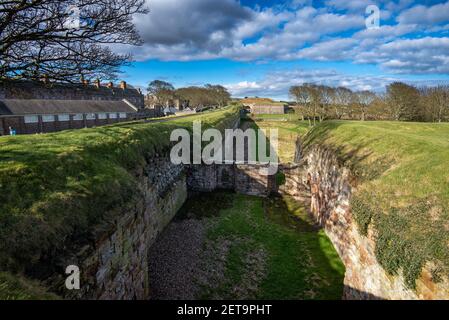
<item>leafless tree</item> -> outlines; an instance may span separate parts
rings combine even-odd
[[[309,98],[307,90],[304,86],[292,86],[289,90],[290,97],[294,99],[296,102],[295,113],[298,113],[301,117],[304,122],[305,117],[307,117],[309,121],[309,125],[311,125],[310,118],[309,102]]]
[[[218,107],[223,107],[228,104],[228,103],[231,99],[231,95],[230,94],[225,87],[224,87],[220,85],[216,85],[206,84],[205,87],[213,98],[214,103],[218,105]]]
[[[189,105],[195,108],[200,108],[208,106],[223,106],[227,104],[230,100],[230,95],[224,87],[216,85],[207,85],[204,87],[192,86],[190,87],[180,88],[176,90],[176,95],[183,100],[189,101]]]
[[[422,102],[422,106],[425,111],[426,109],[426,118],[434,122],[442,122],[448,117],[449,113],[449,86],[443,86],[442,85],[435,87],[427,87],[421,89]]]
[[[144,0],[3,0],[0,4],[0,78],[31,79],[39,79],[43,76],[60,81],[73,82],[78,81],[82,78],[88,80],[94,78],[114,78],[120,65],[127,62],[131,56],[124,54],[118,54],[113,52],[109,46],[121,44],[138,45],[142,43],[132,20],[133,15],[147,13]]]
[[[341,119],[345,113],[349,113],[349,109],[353,100],[353,92],[349,89],[345,87],[338,87],[335,89],[334,102],[334,107],[335,115],[337,119]]]
[[[400,120],[419,120],[421,116],[419,108],[419,103],[420,95],[418,89],[413,86],[400,82],[395,82],[387,86],[387,102],[390,109],[392,119],[397,121]]]
[[[354,94],[355,103],[360,113],[360,119],[361,121],[365,121],[368,107],[372,104],[376,97],[376,96],[373,92],[369,91],[359,91]]]

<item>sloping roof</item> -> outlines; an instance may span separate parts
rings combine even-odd
[[[130,103],[123,100],[116,101],[98,100],[60,100],[16,99],[5,99],[0,101],[0,115],[14,115],[37,114],[51,114],[84,113],[119,112],[135,112],[137,111]]]
[[[256,104],[249,107],[254,108],[266,108],[270,107],[270,108],[274,107],[283,108],[286,106],[283,104]]]
[[[17,80],[0,81],[0,89],[11,89],[15,91],[19,90],[21,94],[28,93],[31,99],[34,98],[39,99],[39,91],[51,92],[54,90],[68,92],[74,94],[78,93],[83,94],[110,96],[113,95],[141,97],[141,93],[136,88],[129,84],[127,84],[127,89],[121,89],[118,84],[113,84],[113,88],[108,88],[107,84],[103,84],[98,88],[92,84],[87,85],[67,83],[53,83],[45,84],[39,81]]]

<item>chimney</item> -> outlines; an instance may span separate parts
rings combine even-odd
[[[108,82],[107,87],[107,88],[112,89],[113,87],[113,82]]]
[[[99,89],[101,85],[100,82],[99,78],[98,80],[97,78],[94,83],[97,89],[98,88]]]
[[[121,81],[120,84],[120,88],[124,90],[126,90],[127,86],[127,85],[125,81]]]

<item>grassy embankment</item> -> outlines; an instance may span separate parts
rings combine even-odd
[[[414,288],[423,268],[430,261],[433,280],[438,282],[443,275],[449,275],[449,137],[449,124],[406,123],[400,122],[372,122],[330,121],[319,125],[309,132],[305,139],[306,146],[318,143],[335,150],[344,164],[351,168],[358,179],[358,188],[352,200],[353,213],[362,233],[366,234],[371,225],[376,232],[376,257],[383,267],[391,274],[396,274],[402,269],[408,286]]]
[[[225,193],[218,193],[210,195],[201,195],[188,201],[183,209],[184,213],[192,213],[197,217],[207,217],[211,222],[207,234],[206,259],[213,261],[224,261],[223,276],[218,277],[203,287],[200,298],[237,299],[341,299],[343,289],[344,267],[326,234],[314,225],[302,204],[288,197],[263,199],[263,198]],[[220,270],[219,265],[213,268]],[[212,268],[206,264],[206,268]],[[210,247],[214,248],[211,252]]]
[[[191,130],[192,120],[202,120],[203,128],[212,127],[224,128],[237,118],[239,107],[229,107],[218,111],[186,118],[176,119],[168,122],[148,124],[137,122],[41,135],[30,135],[0,138],[0,271],[20,273],[38,261],[43,253],[51,253],[79,239],[92,239],[94,233],[113,220],[113,214],[104,216],[114,208],[126,206],[136,195],[136,180],[133,173],[138,166],[145,163],[145,158],[167,149],[170,145],[169,136],[174,128],[184,127]],[[0,277],[0,298],[9,295],[5,291],[10,285],[2,283],[9,277]]]
[[[279,115],[275,114],[273,115],[252,115],[251,120],[255,122],[250,126],[254,128],[266,129],[277,128],[278,130],[278,151],[279,161],[282,163],[286,163],[293,162],[296,148],[296,143],[298,136],[302,136],[309,130],[308,122],[299,120],[297,115],[293,114],[283,114]]]

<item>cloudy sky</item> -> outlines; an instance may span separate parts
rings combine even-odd
[[[320,1],[298,0],[277,1],[263,0],[147,0],[150,14],[135,17],[135,22],[144,42],[143,46],[136,48],[120,48],[133,53],[135,61],[132,66],[124,69],[127,82],[144,87],[150,80],[159,79],[171,82],[176,86],[201,85],[206,83],[223,84],[236,96],[266,96],[278,99],[287,99],[290,85],[308,82],[347,86],[355,90],[371,90],[380,91],[390,82],[397,80],[423,85],[449,82],[449,1],[377,0],[324,0]],[[367,21],[372,22],[366,7],[374,4],[380,9],[380,22],[378,28],[367,27]]]

